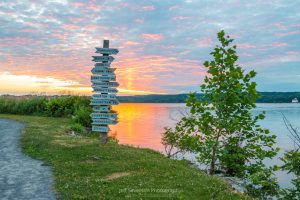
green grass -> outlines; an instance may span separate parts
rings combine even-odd
[[[218,178],[208,176],[193,167],[189,166],[187,162],[168,159],[159,153],[148,149],[141,149],[123,145],[119,145],[111,141],[105,145],[100,145],[96,136],[79,136],[73,137],[68,135],[67,131],[70,127],[70,119],[64,118],[55,118],[31,116],[7,115],[0,115],[0,118],[6,118],[18,121],[24,123],[26,126],[22,134],[21,141],[23,152],[37,159],[43,160],[45,164],[51,166],[55,180],[55,189],[59,199],[111,199],[115,200],[120,199],[185,199],[190,200],[195,199],[199,200],[212,199],[248,199],[247,197],[239,195],[230,191],[227,185]]]

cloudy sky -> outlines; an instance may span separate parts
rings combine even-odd
[[[191,91],[198,91],[206,72],[202,65],[205,60],[210,59],[209,53],[217,43],[215,34],[222,29],[235,39],[234,43],[238,45],[239,63],[247,70],[253,69],[258,72],[257,81],[259,91],[300,91],[300,0],[260,0],[254,1],[244,0],[212,1],[198,0],[126,0],[48,0],[0,0],[0,93],[9,93],[20,94],[37,92],[56,93],[71,92],[85,94],[90,93],[90,71],[93,66],[91,56],[95,55],[95,46],[102,46],[102,39],[109,39],[111,47],[121,50],[112,65],[118,68],[116,72],[121,94],[170,93],[183,93]]]

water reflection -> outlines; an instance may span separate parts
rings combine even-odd
[[[123,103],[116,106],[114,106],[114,110],[118,111],[119,123],[116,125],[110,126],[111,130],[110,135],[117,134],[117,139],[123,144],[128,144],[141,147],[151,148],[160,151],[164,150],[160,143],[161,135],[165,126],[173,126],[182,114],[186,114],[185,104],[166,104],[144,103]],[[258,104],[258,106],[252,113],[256,114],[260,111],[266,110],[266,119],[260,122],[262,126],[271,130],[271,132],[277,135],[277,145],[281,148],[285,150],[293,148],[293,144],[290,138],[287,130],[282,119],[282,113],[286,116],[290,122],[296,126],[300,127],[300,104]]]
[[[124,144],[128,144],[136,146],[149,148],[161,151],[164,149],[160,142],[161,138],[161,134],[163,131],[165,126],[173,126],[176,122],[173,118],[172,113],[176,113],[177,109],[184,108],[184,105],[173,104],[155,104],[129,103],[125,103],[114,107],[114,110],[118,111],[119,123],[116,125],[110,126],[111,130],[110,134],[118,134],[116,136],[120,143]]]

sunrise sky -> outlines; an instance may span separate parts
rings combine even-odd
[[[0,0],[0,94],[57,93],[90,94],[91,90],[90,77],[93,64],[91,58],[95,51],[94,46],[102,47],[102,39],[109,39],[111,48],[118,48],[120,51],[112,65],[117,68],[117,79],[120,84],[120,94],[183,93],[191,91],[198,91],[206,72],[202,65],[203,61],[210,58],[209,53],[217,43],[215,33],[222,29],[234,38],[237,45],[240,58],[239,62],[246,70],[253,69],[258,72],[257,81],[259,91],[300,91],[300,1],[290,0],[225,1],[183,0],[130,0],[126,1],[118,0],[83,0],[79,1],[57,0]]]

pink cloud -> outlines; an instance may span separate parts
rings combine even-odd
[[[178,9],[180,7],[177,5],[175,5],[168,8],[169,12],[170,11]]]
[[[139,42],[131,41],[127,40],[129,41],[127,41],[124,43],[126,46],[130,46],[139,45],[140,43]]]
[[[36,31],[32,29],[24,29],[19,32],[28,33],[32,33]]]
[[[160,41],[163,37],[163,35],[161,34],[142,34],[142,37],[147,40],[156,41]]]
[[[143,24],[144,22],[144,20],[142,19],[135,19],[135,22],[139,24]]]
[[[151,11],[155,10],[155,7],[152,5],[146,5],[148,6],[144,6],[143,5],[142,10],[147,11]]]
[[[74,23],[78,23],[84,20],[84,18],[80,17],[68,17],[68,19]]]
[[[119,5],[120,7],[125,8],[129,6],[129,4],[124,2],[121,2]]]
[[[172,20],[183,20],[190,19],[190,17],[186,16],[177,16],[172,18],[174,19]]]
[[[247,43],[242,43],[235,45],[238,47],[236,48],[245,49],[257,48],[255,45]]]
[[[84,26],[84,30],[88,31],[92,31],[101,30],[105,29],[107,27],[100,25],[95,25],[92,24]]]
[[[277,28],[282,30],[286,30],[288,28],[280,22],[272,24]]]
[[[79,29],[80,27],[80,26],[73,24],[64,24],[63,27],[65,29],[71,29],[71,30],[75,29]]]
[[[204,37],[200,38],[194,39],[195,44],[199,47],[209,47],[213,45],[213,40],[211,38],[207,37]]]
[[[9,46],[17,46],[22,45],[35,44],[39,42],[41,42],[36,40],[35,41],[30,38],[20,37],[8,37],[6,38],[1,38],[0,41],[0,46],[4,46],[2,47]]]
[[[300,55],[300,52],[294,51],[288,51],[287,54],[290,55]]]
[[[141,44],[140,43],[135,41],[131,41],[129,40],[124,42],[120,45],[119,46],[120,49],[127,48],[132,46],[136,46]],[[131,52],[133,51],[131,50],[130,50]]]
[[[91,3],[87,4],[86,8],[94,11],[100,11],[102,8],[102,6],[100,5],[95,4],[97,3],[93,3],[89,2]]]
[[[86,4],[78,2],[75,2],[70,5],[74,5],[73,6],[78,8],[79,7],[85,7],[86,5]]]
[[[292,35],[299,34],[300,32],[299,30],[294,30],[296,31],[292,31],[280,33],[276,33],[273,35],[281,37],[286,36]]]
[[[296,23],[296,24],[291,25],[294,27],[300,27],[300,23]]]
[[[275,47],[279,47],[288,46],[288,44],[283,42],[274,42],[269,46]]]
[[[52,33],[51,35],[57,38],[62,40],[66,40],[68,38],[69,34],[67,33]]]

